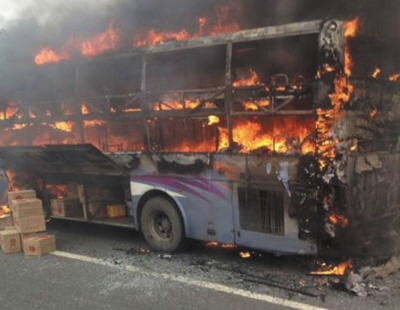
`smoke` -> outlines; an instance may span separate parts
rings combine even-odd
[[[400,42],[398,29],[400,25],[400,4],[398,0],[339,0],[333,1],[307,0],[146,0],[18,0],[0,0],[0,92],[9,89],[24,89],[27,77],[34,66],[33,61],[34,55],[44,47],[60,50],[63,44],[72,38],[89,38],[105,30],[111,20],[123,36],[121,49],[131,49],[135,33],[148,28],[178,30],[185,29],[193,32],[197,26],[197,17],[204,16],[212,18],[215,14],[215,7],[220,4],[239,3],[242,11],[238,22],[245,28],[252,28],[298,21],[324,18],[328,16],[347,19],[359,15],[364,22],[364,31],[386,44],[399,46]]]

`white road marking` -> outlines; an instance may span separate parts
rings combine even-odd
[[[313,306],[268,295],[256,293],[219,284],[210,282],[197,280],[182,276],[178,276],[150,271],[137,267],[126,265],[116,265],[96,258],[59,251],[51,253],[56,256],[76,260],[95,264],[117,269],[122,269],[148,276],[195,286],[234,295],[256,300],[262,301],[281,306],[301,310],[328,310],[330,309]]]

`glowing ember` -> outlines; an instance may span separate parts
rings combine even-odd
[[[373,74],[371,75],[373,78],[377,78],[378,74],[379,75],[381,71],[379,68],[375,68]]]
[[[222,244],[222,248],[226,248],[231,249],[232,248],[236,248],[236,245],[230,244]]]
[[[240,252],[239,255],[243,258],[247,258],[251,257],[251,256],[250,252]]]
[[[374,118],[377,112],[377,109],[373,109],[370,113],[370,117],[373,118]]]
[[[352,60],[348,46],[349,38],[352,38],[356,36],[359,26],[359,20],[360,19],[356,18],[355,19],[346,23],[345,22],[344,28],[345,48],[345,74],[349,76],[351,75],[351,69],[353,65]]]
[[[395,81],[393,82],[397,81],[400,76],[400,73],[396,73],[394,74],[390,76],[389,75],[389,80],[391,81]]]
[[[89,109],[88,108],[85,104],[81,104],[81,113],[82,115],[86,115],[90,113]]]
[[[218,246],[218,242],[216,242],[212,241],[214,242],[209,242],[205,245],[208,246]]]
[[[342,226],[340,227],[344,228],[348,226],[348,219],[342,215],[332,214],[329,217],[330,222],[334,225],[337,226]]]
[[[52,198],[63,199],[66,197],[67,193],[67,189],[66,185],[46,185],[46,189]]]
[[[346,271],[348,269],[352,271],[353,270],[353,266],[352,261],[350,258],[348,261],[342,263],[337,266],[333,267],[329,267],[329,269],[323,270],[314,271],[310,272],[310,274],[315,275],[344,275]]]
[[[259,85],[263,84],[261,83],[257,74],[253,69],[250,69],[250,77],[248,78],[243,78],[232,83],[233,87],[238,87],[249,86]]]

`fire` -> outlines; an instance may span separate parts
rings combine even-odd
[[[91,127],[98,126],[102,126],[107,124],[107,122],[103,120],[89,120],[91,121],[85,120],[84,123],[84,127]]]
[[[328,267],[331,268],[326,270],[322,270],[314,271],[310,272],[310,274],[315,275],[344,275],[346,271],[346,270],[350,269],[352,272],[353,268],[352,260],[350,259],[346,261],[342,263],[341,263],[337,266],[332,267]]]
[[[220,121],[219,117],[214,115],[210,115],[209,117],[208,115],[208,124],[206,125],[210,126],[210,125],[219,123]]]
[[[198,27],[197,32],[191,33],[187,30],[183,29],[176,31],[160,31],[153,28],[137,34],[134,37],[134,46],[139,48],[144,46],[151,45],[161,44],[167,41],[173,40],[178,41],[182,41],[207,35],[215,35],[239,31],[241,27],[238,21],[242,9],[241,2],[235,1],[228,4],[220,5],[215,8],[215,17],[213,18],[215,22],[208,25],[209,20],[205,17],[198,17],[196,20]]]
[[[81,104],[81,113],[82,115],[86,115],[90,113],[89,109],[88,108],[85,104]]]
[[[0,219],[3,218],[7,217],[8,216],[12,213],[11,209],[7,206],[0,206]]]
[[[42,65],[48,63],[53,63],[58,62],[62,60],[68,60],[70,57],[69,53],[65,52],[62,52],[58,53],[53,50],[49,48],[44,48],[36,55],[34,60],[37,65]]]
[[[340,227],[344,228],[348,226],[348,219],[342,215],[332,214],[330,216],[329,214],[329,219],[332,224],[336,226],[342,226]]]
[[[349,76],[351,75],[351,69],[353,65],[352,59],[350,53],[348,45],[349,41],[349,38],[352,38],[356,36],[359,26],[359,18],[356,18],[351,21],[345,23],[344,28],[345,49],[345,66],[344,71],[345,69],[345,74]]]
[[[373,118],[374,118],[377,112],[377,109],[373,109],[370,113],[370,117]]]
[[[154,45],[163,43],[166,41],[170,40],[181,41],[189,39],[190,35],[187,31],[183,29],[179,31],[175,32],[171,31],[169,32],[157,31],[154,29],[149,29],[151,30],[147,30],[144,34],[137,34],[135,37],[135,46],[138,47],[142,47],[148,45]]]
[[[379,75],[381,71],[379,68],[375,68],[373,74],[371,75],[373,78],[377,78],[378,74]]]
[[[218,246],[218,242],[212,241],[213,242],[209,242],[205,245],[208,246]]]
[[[240,153],[249,153],[252,151],[263,148],[280,153],[293,152],[301,152],[303,151],[307,153],[315,151],[315,145],[308,143],[306,147],[302,148],[302,143],[314,130],[315,123],[313,119],[307,119],[306,121],[293,117],[287,117],[285,118],[279,118],[272,120],[269,124],[273,128],[263,128],[260,122],[251,120],[235,122],[233,129],[233,139],[241,148]],[[220,138],[218,150],[220,150],[228,147],[228,140],[227,129],[219,127]]]
[[[239,255],[243,258],[247,258],[251,257],[251,256],[250,252],[240,252]]]
[[[389,75],[389,80],[392,81],[396,82],[400,76],[400,73],[396,73],[394,74],[390,76]]]
[[[37,65],[42,65],[48,63],[55,63],[64,60],[68,60],[75,51],[79,51],[81,55],[87,57],[91,57],[96,56],[108,50],[115,50],[118,46],[120,41],[120,37],[117,30],[114,28],[112,23],[110,23],[105,31],[89,39],[85,38],[72,38],[65,43],[61,48],[61,52],[57,52],[47,47],[43,48],[35,57],[34,60]]]
[[[318,135],[318,148],[320,169],[323,169],[329,161],[334,159],[336,155],[336,151],[335,146],[337,142],[332,136],[331,130],[333,126],[341,116],[343,105],[349,101],[354,88],[349,82],[347,76],[343,75],[338,75],[334,82],[335,88],[335,92],[329,95],[333,108],[328,110],[317,109],[318,120],[316,124]]]
[[[67,132],[71,132],[73,128],[74,124],[73,122],[57,122],[54,124],[50,124],[51,127]]]
[[[46,189],[48,193],[49,193],[51,197],[59,199],[63,199],[66,197],[67,193],[67,189],[66,185],[46,185]]]
[[[245,111],[257,111],[261,108],[259,107],[265,108],[269,106],[269,100],[262,100],[258,101],[246,101],[242,103]]]
[[[250,77],[248,78],[243,78],[239,80],[233,82],[233,87],[238,87],[249,86],[260,85],[262,84],[259,79],[258,74],[252,69],[250,69]]]
[[[111,22],[107,29],[102,33],[89,40],[83,40],[80,44],[80,50],[82,55],[87,57],[91,57],[96,56],[108,50],[115,50],[118,45],[120,40],[117,31],[113,28],[113,24]]]
[[[230,244],[222,244],[222,248],[228,248],[229,249],[236,248],[236,245]]]

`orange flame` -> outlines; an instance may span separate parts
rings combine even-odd
[[[260,81],[258,76],[256,72],[252,69],[250,69],[250,77],[248,78],[242,78],[239,80],[233,82],[233,87],[250,86],[259,85],[263,84]]]
[[[154,45],[163,43],[168,40],[172,40],[181,41],[189,39],[189,33],[185,30],[183,29],[179,31],[175,32],[171,31],[169,32],[160,31],[156,31],[155,29],[149,29],[151,30],[147,30],[144,34],[137,34],[135,37],[135,45],[136,47],[140,47],[148,45]]]
[[[118,31],[114,28],[112,23],[110,23],[105,31],[89,39],[82,38],[72,39],[68,40],[61,48],[61,52],[57,52],[47,47],[42,49],[35,57],[34,60],[37,65],[42,65],[48,63],[55,63],[64,60],[68,60],[75,50],[78,50],[82,56],[88,57],[92,57],[100,54],[108,50],[115,50],[119,44],[120,40],[118,33]]]
[[[314,271],[310,272],[310,274],[315,275],[344,275],[346,271],[346,270],[350,269],[351,271],[353,270],[353,266],[352,261],[350,258],[348,261],[339,264],[339,265],[326,270],[322,270]]]
[[[34,60],[37,65],[42,65],[48,63],[53,63],[58,62],[62,60],[66,60],[70,58],[69,53],[65,52],[58,53],[51,49],[47,48],[44,48],[36,55]]]
[[[379,68],[375,68],[373,74],[371,75],[373,78],[377,78],[378,74],[379,75],[381,71]]]
[[[220,121],[219,117],[214,115],[210,115],[209,117],[208,115],[208,124],[206,125],[210,126],[210,125],[219,123]]]
[[[391,81],[395,81],[393,82],[397,81],[400,76],[400,73],[396,73],[394,74],[390,76],[389,75],[389,80]]]
[[[234,124],[233,131],[233,140],[242,147],[241,148],[240,153],[249,153],[257,149],[263,148],[280,153],[285,153],[289,151],[298,152],[305,152],[307,153],[315,151],[315,144],[309,143],[306,147],[302,147],[303,140],[311,134],[315,129],[315,123],[314,119],[308,119],[304,120],[296,117],[285,117],[287,118],[276,119],[271,121],[270,124],[273,128],[264,128],[259,121],[239,121]],[[228,136],[226,128],[219,128],[220,137],[218,150],[220,150],[228,147]]]
[[[72,131],[74,124],[73,122],[57,122],[54,124],[50,124],[51,127],[58,129],[62,131],[68,132],[72,132]]]
[[[329,214],[329,219],[333,225],[338,226],[342,226],[340,227],[344,228],[348,226],[348,219],[342,215],[332,214],[330,216]]]
[[[344,71],[345,69],[345,74],[349,76],[351,75],[351,69],[353,65],[352,59],[350,53],[348,45],[349,41],[349,38],[352,38],[356,36],[359,26],[360,22],[358,17],[346,23],[345,22],[344,28],[345,48],[345,66]]]
[[[150,29],[135,35],[134,47],[142,47],[148,45],[152,45],[161,44],[169,40],[182,41],[206,35],[215,35],[225,33],[240,31],[240,26],[237,21],[242,10],[240,2],[235,1],[228,4],[220,5],[215,8],[215,23],[209,26],[207,25],[208,19],[204,17],[199,17],[196,19],[198,26],[198,31],[195,33],[191,33],[185,29],[182,29],[178,31],[161,31],[154,29]]]
[[[107,29],[102,33],[89,40],[83,40],[80,44],[80,50],[82,55],[88,57],[92,57],[100,54],[108,50],[115,50],[119,43],[120,39],[116,31],[113,27],[113,23],[110,23]]]
[[[258,101],[246,101],[242,103],[243,107],[244,107],[245,111],[256,111],[260,109],[260,107],[268,107],[270,103],[269,100],[262,100]]]
[[[240,252],[239,255],[243,258],[247,258],[251,257],[251,256],[250,252]]]
[[[205,245],[208,246],[218,246],[218,242],[212,241],[213,242],[209,242]]]

